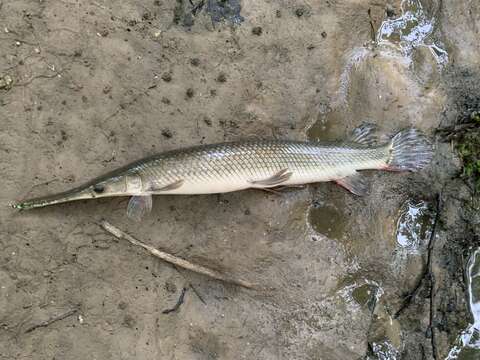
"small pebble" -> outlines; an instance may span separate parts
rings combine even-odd
[[[200,65],[200,59],[196,58],[192,58],[190,61],[191,65],[196,67]]]
[[[161,77],[163,81],[168,82],[170,82],[172,79],[172,75],[169,73],[163,73]]]
[[[167,129],[163,129],[161,132],[162,135],[166,138],[171,138],[173,135],[174,134],[170,131],[172,130]]]
[[[305,13],[305,9],[301,7],[299,9],[298,7],[295,11],[295,15],[298,17],[302,17]]]
[[[321,34],[322,37],[325,38],[327,37],[327,34],[324,30]]]
[[[4,75],[6,76],[0,77],[0,89],[10,89],[12,85],[13,81],[13,79],[8,75]]]
[[[386,13],[387,17],[391,18],[395,16],[396,15],[394,7],[390,5],[387,5],[386,9]]]
[[[261,35],[263,31],[262,27],[258,26],[257,26],[252,29],[252,34],[259,36]]]
[[[221,83],[225,83],[227,79],[226,74],[222,72],[222,73],[219,74],[216,80],[216,81]]]
[[[192,88],[188,88],[186,92],[186,96],[189,98],[192,98],[194,95],[194,90]]]
[[[168,105],[169,104],[171,103],[170,99],[169,99],[166,97],[162,97],[161,102]]]

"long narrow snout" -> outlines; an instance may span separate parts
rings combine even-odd
[[[52,205],[72,201],[85,199],[89,199],[94,197],[89,187],[84,186],[82,187],[76,188],[68,191],[47,196],[30,199],[16,203],[10,204],[11,207],[15,209],[23,210]]]

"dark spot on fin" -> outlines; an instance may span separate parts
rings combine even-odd
[[[335,182],[349,191],[354,194],[360,196],[367,194],[368,190],[368,183],[364,175],[357,172],[356,174],[343,178],[336,180]]]
[[[152,207],[152,195],[146,195],[144,196],[132,196],[128,204],[127,211],[127,216],[139,222],[143,216],[151,211]]]
[[[158,192],[174,190],[180,187],[184,184],[184,182],[183,178],[165,186],[157,187],[153,186],[151,187],[151,191]]]
[[[289,172],[288,169],[283,169],[271,177],[263,180],[254,181],[250,181],[250,183],[255,185],[272,186],[277,186],[285,182],[292,176],[292,172]]]
[[[352,131],[349,141],[355,143],[367,146],[372,146],[377,145],[378,139],[375,133],[376,131],[376,125],[369,123],[363,123]]]

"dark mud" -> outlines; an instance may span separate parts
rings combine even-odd
[[[345,139],[353,128],[366,121],[377,123],[382,140],[407,125],[419,128],[435,140],[436,154],[432,167],[415,174],[368,172],[370,195],[358,199],[332,183],[286,191],[282,196],[251,191],[216,196],[156,197],[151,215],[140,224],[127,221],[124,199],[77,202],[18,214],[6,206],[0,208],[0,358],[197,359],[443,359],[458,345],[460,334],[474,322],[468,301],[465,273],[469,258],[479,244],[479,200],[457,154],[458,125],[468,124],[479,105],[478,42],[480,7],[476,2],[420,1],[360,1],[259,2],[255,1],[121,1],[10,1],[0,1],[0,112],[0,162],[3,184],[0,195],[2,205],[26,197],[64,190],[144,156],[182,146],[252,137],[332,140]],[[103,218],[148,243],[191,260],[276,289],[269,293],[250,292],[177,270],[109,237],[97,224]],[[406,246],[397,237],[403,223],[409,223]],[[422,217],[407,218],[408,203],[421,210]],[[163,314],[179,301],[184,288],[189,288],[175,312]],[[431,242],[432,219],[436,219],[435,242]]]

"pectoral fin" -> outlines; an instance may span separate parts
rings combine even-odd
[[[146,195],[144,196],[135,196],[131,197],[127,207],[127,216],[133,220],[140,221],[143,216],[151,211],[152,207],[152,195]]]
[[[255,185],[272,186],[276,186],[280,185],[285,182],[292,176],[292,172],[288,171],[288,169],[283,169],[274,175],[266,179],[262,180],[254,181],[250,181],[251,184]]]
[[[365,176],[357,172],[356,174],[336,180],[335,182],[339,185],[350,191],[352,193],[356,195],[361,196],[365,195],[368,191],[368,183],[366,180]]]

